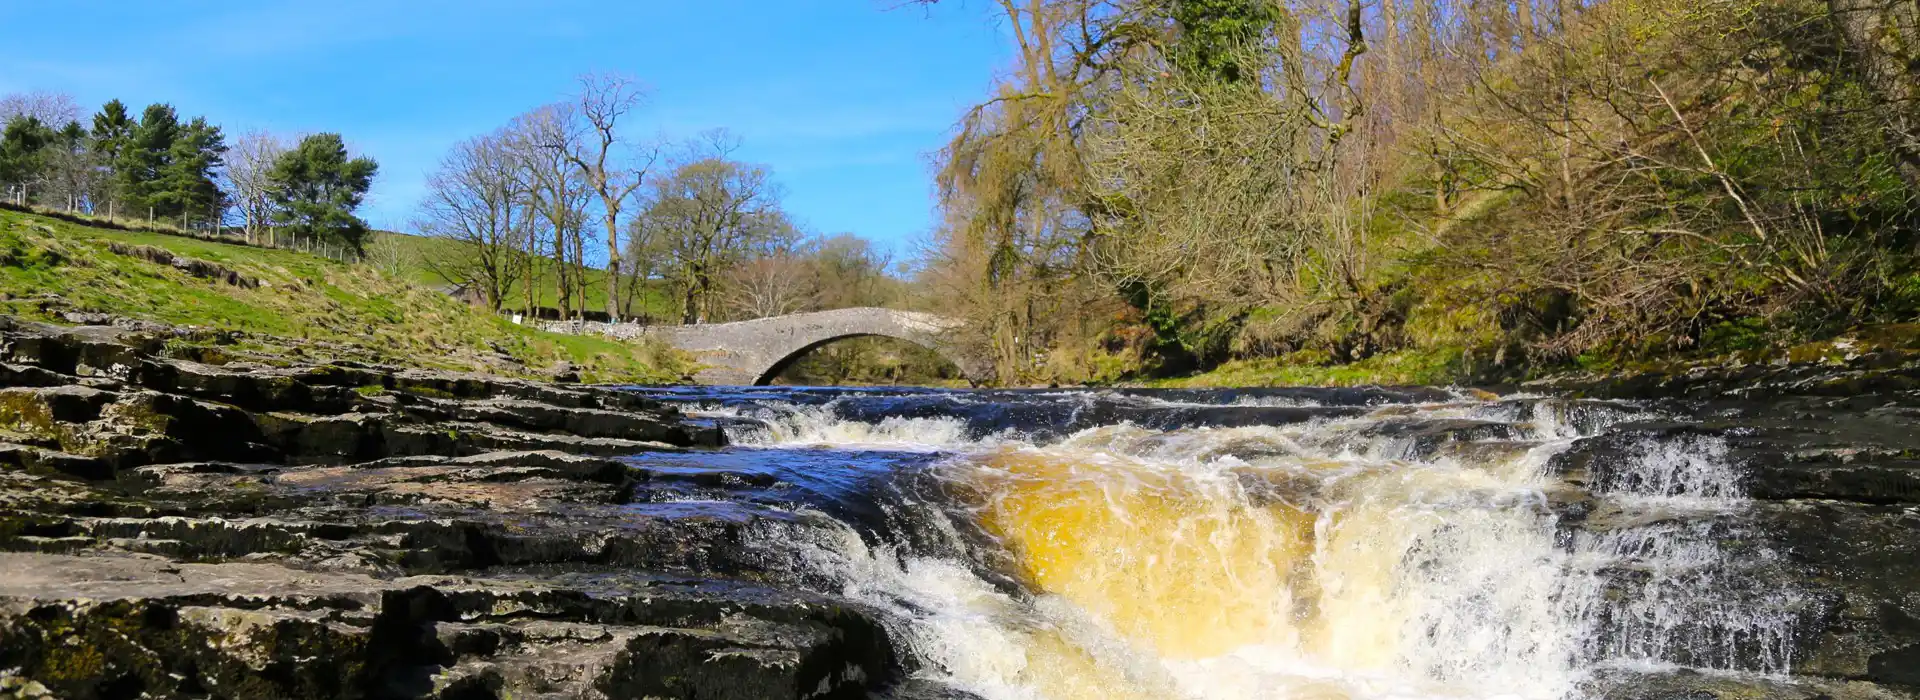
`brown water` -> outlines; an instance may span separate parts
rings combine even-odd
[[[1701,437],[1639,443],[1605,480],[1564,473],[1554,458],[1577,442],[1656,413],[1641,406],[1534,399],[1482,402],[1440,394],[1182,394],[760,391],[670,395],[729,425],[736,467],[788,475],[795,488],[752,496],[806,524],[769,531],[761,544],[772,557],[791,556],[797,578],[884,609],[922,677],[989,698],[1550,698],[1575,697],[1596,670],[1694,667],[1711,672],[1772,675],[1790,666],[1796,591],[1754,589],[1716,542],[1709,526],[1746,505],[1723,443]]]

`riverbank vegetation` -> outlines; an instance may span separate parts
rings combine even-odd
[[[1913,319],[1920,310],[1920,269],[1915,265],[1920,179],[1920,40],[1913,3],[1884,0],[1692,0],[1688,2],[1549,0],[1491,3],[1444,0],[1006,0],[996,6],[1018,49],[1014,69],[966,119],[939,159],[943,217],[923,279],[941,310],[970,320],[968,343],[1012,382],[1101,381],[1221,368],[1215,381],[1461,380],[1789,346]]]

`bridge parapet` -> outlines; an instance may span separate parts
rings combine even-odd
[[[546,330],[567,333],[595,333],[628,340],[651,335],[692,354],[706,366],[695,378],[705,384],[764,384],[804,353],[826,343],[850,337],[877,336],[897,338],[932,349],[954,363],[971,382],[982,383],[991,380],[989,369],[955,351],[948,337],[964,324],[958,320],[933,314],[868,307],[786,315],[731,323],[683,325],[644,325],[628,323],[563,322],[542,324]]]

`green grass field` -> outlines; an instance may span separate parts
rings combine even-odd
[[[457,259],[464,244],[454,240],[385,231],[375,232],[376,240],[369,245],[370,258],[379,265],[388,266],[400,277],[424,286],[443,288],[454,284],[431,262]],[[625,303],[622,314],[627,317],[646,315],[658,319],[675,319],[677,307],[670,294],[659,281],[650,281],[643,290]],[[601,311],[606,309],[607,272],[601,269],[586,269],[587,309]],[[534,290],[535,305],[547,308],[557,308],[558,290],[550,271],[536,283]],[[507,295],[506,309],[524,308],[524,286],[517,280]],[[395,253],[388,256],[379,248],[389,244]]]
[[[368,263],[348,264],[300,252],[206,241],[158,233],[113,230],[12,211],[0,211],[0,312],[59,323],[66,312],[95,312],[178,325],[244,332],[237,351],[256,345],[262,356],[338,357],[429,367],[534,375],[570,361],[588,381],[661,382],[680,379],[688,369],[679,353],[654,345],[541,332],[462,303],[436,290],[430,271],[413,270],[397,276]],[[110,244],[159,248],[178,256],[212,263],[259,282],[251,288],[201,276],[139,256],[112,252]],[[430,246],[444,242],[408,237]]]

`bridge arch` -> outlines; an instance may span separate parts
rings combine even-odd
[[[981,381],[978,375],[954,359],[952,355],[936,345],[909,338],[886,334],[870,333],[850,333],[826,338],[795,349],[762,369],[751,383],[756,386],[769,384],[803,357],[817,349],[843,340],[866,337],[876,337],[900,340],[931,350],[956,366],[960,368],[962,375],[970,381],[977,383]]]
[[[962,324],[957,320],[932,314],[868,307],[786,315],[731,323],[622,328],[629,324],[618,324],[595,329],[606,334],[624,336],[643,334],[657,337],[694,356],[705,366],[694,378],[702,384],[764,384],[806,352],[835,341],[854,337],[877,336],[899,339],[931,349],[955,365],[968,380],[979,385],[992,380],[990,367],[955,351],[948,337]]]

